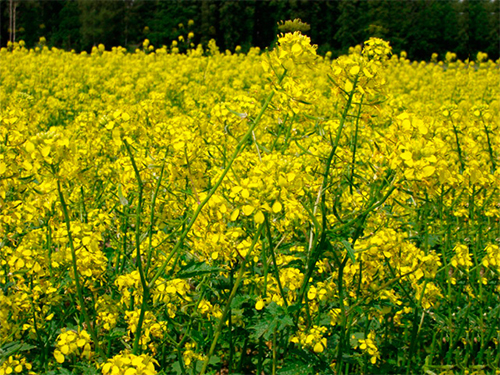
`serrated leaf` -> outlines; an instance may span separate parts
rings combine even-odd
[[[256,339],[263,337],[266,341],[269,340],[274,330],[281,331],[287,327],[293,325],[293,319],[284,308],[278,305],[274,302],[271,302],[265,309],[263,317],[255,324],[250,328],[255,332],[250,336]]]
[[[16,353],[30,350],[36,348],[36,346],[31,345],[17,341],[6,344],[1,348],[0,349],[0,358],[4,357],[5,358],[15,354]]]
[[[250,295],[236,295],[231,302],[231,306],[230,304],[231,309],[238,309],[242,308],[242,305],[247,302],[253,299],[252,298]]]
[[[48,375],[71,375],[72,373],[71,371],[62,367],[57,368],[59,369],[53,371],[49,371],[44,374]]]
[[[207,274],[215,273],[219,273],[223,271],[223,269],[219,267],[211,266],[206,263],[191,263],[186,267],[180,270],[176,275],[176,277],[181,279],[186,278],[194,277]]]
[[[278,375],[309,375],[313,373],[313,365],[311,364],[307,364],[300,362],[295,362],[290,364],[279,370],[278,371]]]
[[[255,332],[252,333],[250,337],[253,339],[257,340],[263,336],[266,341],[269,340],[270,336],[273,331],[276,324],[276,322],[270,324],[268,321],[264,320],[260,320],[254,325],[250,328]]]

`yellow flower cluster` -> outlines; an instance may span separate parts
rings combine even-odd
[[[291,339],[292,342],[300,344],[304,348],[311,348],[316,353],[321,353],[326,349],[327,345],[327,341],[326,337],[323,337],[327,331],[326,327],[314,326],[306,332],[298,332],[297,336],[293,336]]]
[[[67,357],[69,357],[74,354],[79,354],[81,358],[90,359],[92,355],[91,342],[89,334],[84,330],[77,332],[70,330],[63,329],[61,333],[57,336],[57,348],[54,352],[54,357],[58,363],[63,363]]]
[[[32,375],[37,373],[30,371],[32,369],[32,365],[28,362],[27,362],[25,358],[20,355],[16,355],[14,356],[9,356],[0,366],[0,375],[17,374],[28,374]]]
[[[377,359],[381,358],[377,347],[375,344],[375,333],[371,331],[365,339],[359,339],[358,344],[359,347],[363,352],[368,354],[370,358],[370,363],[375,364],[377,360]]]
[[[108,359],[108,361],[102,365],[102,373],[105,375],[113,375],[117,374],[130,375],[153,375],[158,374],[154,365],[159,363],[148,355],[142,355],[138,356],[126,352],[121,354],[116,355],[112,358]]]
[[[147,349],[149,343],[150,350],[154,353],[155,351],[155,346],[152,344],[150,344],[152,338],[162,338],[167,330],[166,329],[166,322],[162,321],[158,322],[155,314],[151,312],[146,312],[144,319],[144,328],[141,336],[139,340],[139,344],[144,348],[142,349]],[[137,325],[139,321],[140,317],[140,313],[139,309],[134,311],[129,311],[125,312],[125,319],[128,325],[129,341],[136,331]]]
[[[193,349],[195,349],[195,343],[191,343],[187,342],[185,346],[185,351],[183,352],[183,356],[185,365],[189,367],[193,365],[195,361],[203,361],[205,357],[202,355],[196,353]]]

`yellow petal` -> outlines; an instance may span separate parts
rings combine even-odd
[[[254,207],[253,207],[249,205],[244,205],[242,209],[245,215],[251,215],[254,210]]]
[[[352,83],[348,80],[347,82],[346,80],[345,86],[344,88],[347,93],[350,93],[353,89],[354,88]]]
[[[29,141],[26,141],[25,146],[26,151],[31,154],[35,149],[35,147],[33,143]]]
[[[241,196],[246,199],[247,198],[251,195],[250,194],[248,190],[247,189],[243,189],[241,192]]]
[[[260,311],[261,310],[264,308],[265,304],[263,300],[258,300],[256,304],[255,305],[255,309]]]
[[[57,350],[55,351],[54,352],[54,356],[57,362],[61,364],[63,363],[65,359],[63,354],[59,351]]]
[[[25,160],[23,163],[23,167],[27,170],[29,171],[34,168],[33,167],[33,166],[29,161]]]
[[[241,210],[237,209],[233,211],[230,217],[231,222],[232,221],[236,221],[239,215],[240,211]]]
[[[401,158],[404,160],[408,160],[412,159],[413,156],[411,152],[407,151],[405,151],[405,152],[401,154]]]
[[[112,364],[108,362],[108,363],[105,364],[102,368],[102,372],[103,374],[107,374],[111,368]]]
[[[263,213],[260,210],[255,214],[254,219],[257,224],[259,224],[263,223],[265,218]]]
[[[349,72],[352,75],[357,75],[360,71],[360,67],[357,65],[356,65],[352,67]]]
[[[268,62],[264,60],[263,60],[261,64],[264,71],[267,72],[269,70],[270,66]]]
[[[424,176],[424,177],[428,177],[435,173],[435,167],[428,165],[429,166],[425,166],[422,171]]]
[[[415,120],[415,124],[417,127],[419,131],[422,135],[424,135],[428,133],[428,129],[427,125],[423,121],[419,119],[420,120]]]
[[[302,50],[302,49],[301,45],[297,43],[298,44],[294,44],[291,49],[294,54],[300,54]]]
[[[324,351],[324,348],[322,344],[320,343],[316,343],[313,350],[314,350],[315,353],[320,353]]]
[[[373,77],[373,74],[366,68],[363,69],[363,73],[364,73],[366,77],[371,78]]]
[[[50,146],[46,146],[42,148],[41,151],[43,157],[47,157],[49,155],[51,148]]]
[[[277,201],[273,204],[272,209],[272,211],[275,213],[277,213],[281,211],[282,210],[282,206],[280,202],[278,201]]]
[[[411,128],[411,121],[408,119],[404,119],[402,123],[402,126],[404,130],[410,130]]]

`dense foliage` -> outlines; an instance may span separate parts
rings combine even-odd
[[[193,43],[206,45],[213,37],[222,50],[228,49],[232,51],[239,45],[246,52],[253,46],[264,48],[274,45],[278,21],[299,18],[311,25],[310,36],[319,47],[320,55],[332,50],[335,57],[347,52],[350,46],[361,43],[371,37],[378,37],[390,41],[396,53],[406,51],[410,59],[429,60],[432,53],[438,53],[442,60],[448,51],[454,51],[462,60],[473,59],[479,51],[487,53],[495,60],[499,58],[500,22],[500,0],[350,0],[346,1],[268,0],[229,1],[213,0],[196,1],[192,0],[21,0],[0,0],[0,45],[5,47],[10,36],[9,29],[16,31],[16,41],[25,40],[28,47],[34,47],[41,36],[45,37],[50,47],[90,51],[92,47],[102,43],[106,46],[122,46],[132,51],[147,37],[154,46],[169,45],[170,41],[189,32],[194,32]],[[10,24],[11,17],[16,19],[15,26]],[[188,27],[188,20],[194,20],[193,24]]]
[[[95,47],[90,54],[72,53],[44,46],[29,50],[18,44],[0,50],[0,373],[141,374],[241,373],[250,374],[449,373],[490,373],[499,369],[500,263],[500,171],[499,64],[481,53],[465,64],[449,52],[445,61],[417,63],[392,53],[388,43],[374,38],[335,60],[318,56],[309,39],[297,32],[281,35],[277,48],[268,53],[220,53],[214,41],[180,55],[178,46],[156,49],[147,42],[133,55],[120,48]]]

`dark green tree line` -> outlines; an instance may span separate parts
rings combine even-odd
[[[35,46],[40,37],[44,36],[49,46],[79,51],[88,50],[102,42],[108,48],[119,45],[132,50],[140,46],[146,37],[155,46],[170,45],[171,41],[191,31],[195,33],[194,43],[205,43],[214,38],[221,49],[233,50],[239,44],[245,52],[252,46],[269,47],[275,42],[278,21],[299,18],[311,25],[309,34],[321,53],[332,51],[334,55],[345,53],[349,47],[361,43],[371,36],[380,37],[390,41],[396,53],[405,50],[411,59],[429,59],[432,53],[436,52],[442,56],[448,51],[455,51],[460,59],[473,58],[478,51],[487,52],[492,59],[499,58],[500,22],[500,0],[347,0],[341,1],[269,0],[226,1],[218,0],[68,0],[0,0],[0,45],[5,46],[10,39],[24,40],[29,48]],[[188,26],[188,20],[193,20],[194,24]]]

